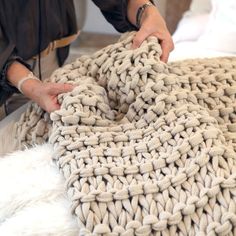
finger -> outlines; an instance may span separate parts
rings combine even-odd
[[[59,104],[55,104],[46,110],[48,111],[46,112],[50,113],[60,109],[60,105]]]
[[[49,103],[46,109],[47,111],[47,112],[51,113],[52,112],[60,109],[60,104],[58,102],[57,97],[56,97],[52,98],[52,99]]]
[[[52,87],[51,85],[51,89],[50,87],[49,93],[59,95],[57,94],[66,93],[72,91],[75,86],[71,85],[72,84],[59,83],[55,83],[55,85],[54,83]]]
[[[160,58],[161,60],[162,61],[166,63],[167,63],[169,57],[170,51],[174,50],[173,49],[172,46],[168,41],[164,40],[159,44],[161,44],[162,52],[162,54]]]
[[[132,49],[136,49],[136,48],[140,47],[140,46],[146,38],[150,35],[149,31],[146,30],[145,27],[141,27],[139,31],[138,30],[133,39],[132,48]]]
[[[61,109],[60,108],[60,105],[57,103],[53,104],[53,105],[51,109],[51,112],[57,110]]]
[[[163,44],[162,45],[162,53],[160,57],[160,60],[166,63],[167,63],[169,56],[169,51],[167,47]]]

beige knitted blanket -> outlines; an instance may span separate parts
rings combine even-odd
[[[68,193],[72,202],[72,213],[76,215],[80,229],[80,235],[138,236],[157,235],[236,235],[236,62],[236,58],[221,58],[181,61],[166,65],[159,60],[161,50],[156,38],[151,37],[135,50],[130,49],[133,33],[118,42],[103,49],[90,56],[84,56],[56,71],[50,80],[54,82],[66,82],[78,85],[72,92],[60,95],[61,109],[51,114],[50,119],[35,103],[30,106],[17,125],[17,138],[23,144],[41,143],[49,137],[49,141],[54,144],[56,161],[66,180]]]

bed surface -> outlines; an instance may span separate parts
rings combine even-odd
[[[193,0],[190,5],[189,9],[183,13],[181,18],[173,35],[173,39],[176,47],[170,56],[170,61],[194,58],[203,58],[232,56],[236,56],[236,27],[235,29],[236,21],[236,17],[235,13],[236,7],[236,2],[233,0],[224,1],[212,0]]]
[[[194,41],[184,41],[175,44],[175,49],[171,53],[169,59],[170,62],[173,61],[188,59],[195,58],[204,58],[221,57],[236,56],[236,54],[235,53],[216,51],[218,50],[208,49],[204,48],[202,44],[198,42]]]

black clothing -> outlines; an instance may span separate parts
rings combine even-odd
[[[3,42],[0,42],[0,105],[12,94],[17,91],[17,89],[9,85],[6,79],[6,70],[10,60],[16,57],[18,61],[22,61],[23,62],[42,52],[52,41],[77,33],[75,12],[73,0],[0,0],[0,31],[2,31]],[[106,19],[119,31],[123,32],[135,29],[135,28],[127,19],[127,0],[92,0],[101,10]],[[57,54],[59,66],[63,64],[69,53],[69,46],[57,49]]]

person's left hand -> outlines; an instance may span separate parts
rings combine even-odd
[[[145,39],[149,36],[156,36],[159,40],[162,50],[162,54],[160,59],[164,62],[167,62],[169,57],[170,52],[174,49],[174,44],[171,36],[168,30],[165,22],[158,10],[155,6],[149,6],[151,7],[147,7],[143,13],[141,20],[141,26],[139,30],[136,34],[133,40],[133,44],[132,46],[134,49],[140,46]]]

